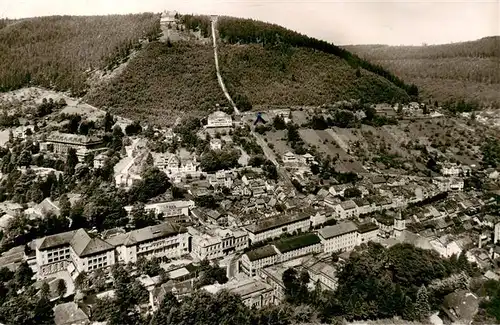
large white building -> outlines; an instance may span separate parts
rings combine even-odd
[[[248,247],[248,235],[245,231],[237,229],[223,229],[219,228],[212,230],[203,230],[192,227],[188,227],[188,231],[192,238],[192,255],[202,260],[206,259],[210,260],[224,257],[234,252],[241,251]]]
[[[216,111],[208,116],[206,128],[232,128],[233,124],[231,116],[221,111]]]
[[[99,268],[104,268],[115,264],[115,251],[113,246],[107,242],[97,237],[91,237],[84,229],[80,229],[46,237],[36,240],[36,260],[38,268],[38,275],[40,279],[60,271],[81,272],[87,272]]]
[[[239,267],[242,272],[250,276],[256,275],[256,271],[267,266],[288,261],[307,255],[322,252],[322,246],[321,239],[316,234],[310,233],[300,235],[283,239],[269,245],[252,250],[243,255],[240,259]]]
[[[103,146],[103,140],[99,138],[95,137],[65,133],[53,132],[47,138],[46,142],[41,146],[41,150],[51,151],[57,154],[62,155],[66,155],[71,147],[72,148],[75,149],[78,157],[80,161],[83,161],[87,154]]]
[[[327,253],[343,251],[349,251],[353,249],[358,243],[358,235],[357,226],[354,222],[350,221],[345,221],[338,224],[332,226],[328,226],[319,230],[318,234],[323,244],[323,251]]]
[[[186,228],[180,227],[174,224],[168,223],[161,224],[139,229],[123,234],[119,234],[105,240],[116,248],[116,256],[117,262],[127,263],[131,262],[135,263],[139,258],[143,257],[149,259],[153,257],[177,258],[189,254],[189,235]]]
[[[195,202],[191,200],[179,200],[177,201],[161,202],[157,203],[147,204],[143,207],[145,211],[154,211],[156,215],[162,213],[165,218],[170,218],[184,216],[189,216],[189,211],[195,207]],[[133,210],[133,206],[127,206],[123,208],[129,213]]]
[[[351,200],[347,200],[342,202],[334,207],[336,214],[337,218],[341,220],[352,217],[357,217],[359,214],[358,208],[355,202]]]
[[[45,237],[36,240],[36,260],[39,278],[44,278],[60,271],[67,271],[71,274],[92,271],[96,269],[109,267],[116,263],[123,263],[136,262],[138,258],[164,257],[171,258],[180,257],[189,253],[188,240],[189,236],[186,229],[170,223],[164,223],[159,225],[143,228],[104,239],[90,235],[83,229],[76,230]]]
[[[283,234],[292,234],[295,232],[306,232],[310,229],[311,225],[310,215],[308,213],[301,212],[291,215],[284,215],[259,221],[258,223],[246,226],[250,242],[255,243],[270,239],[279,237]]]
[[[253,277],[240,280],[242,279],[235,279],[222,285],[216,284],[207,286],[202,288],[213,294],[223,289],[234,294],[239,296],[245,305],[250,308],[260,308],[274,303],[275,301],[273,293],[273,287],[259,278],[257,277]]]

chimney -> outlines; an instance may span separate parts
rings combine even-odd
[[[479,248],[483,247],[482,246],[482,235],[480,232],[479,237],[478,249]]]

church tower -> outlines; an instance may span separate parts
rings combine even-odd
[[[401,210],[398,210],[398,215],[394,220],[393,233],[393,237],[397,238],[401,236],[403,232],[406,228],[406,223],[404,219],[402,217]]]

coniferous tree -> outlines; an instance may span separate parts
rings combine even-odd
[[[417,293],[417,296],[415,306],[415,315],[418,320],[422,321],[426,321],[430,314],[430,307],[428,294],[427,289],[423,284],[419,289]]]

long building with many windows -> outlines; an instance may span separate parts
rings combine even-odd
[[[36,240],[36,260],[39,278],[43,278],[60,271],[69,271],[71,274],[92,271],[96,269],[109,267],[113,264],[135,262],[141,257],[148,258],[157,257],[174,258],[189,254],[189,235],[186,229],[170,223],[163,223],[157,225],[136,230],[104,239],[89,234],[84,229],[80,229],[41,238]]]

